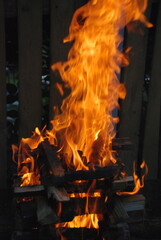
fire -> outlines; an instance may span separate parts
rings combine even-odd
[[[147,1],[129,0],[116,1],[112,0],[92,0],[76,11],[73,17],[69,31],[69,35],[64,40],[64,42],[73,41],[73,45],[68,55],[68,60],[65,62],[59,62],[53,65],[51,69],[59,71],[61,77],[64,82],[64,86],[71,89],[71,93],[64,100],[62,104],[60,114],[58,110],[52,122],[53,127],[51,131],[57,138],[62,153],[66,154],[66,163],[69,168],[75,168],[77,171],[82,169],[87,170],[88,166],[82,161],[81,157],[78,153],[78,150],[82,151],[90,166],[98,165],[105,166],[111,162],[116,163],[112,153],[111,144],[112,140],[115,136],[115,125],[119,119],[113,116],[113,110],[118,107],[118,98],[124,98],[126,94],[124,86],[119,83],[118,77],[121,65],[127,65],[127,59],[123,53],[118,49],[124,38],[120,35],[120,30],[126,26],[129,22],[139,20],[149,26],[143,13],[147,5]],[[64,94],[61,88],[59,83],[60,94]]]
[[[117,195],[133,195],[139,192],[140,189],[144,187],[144,179],[148,172],[148,168],[145,162],[144,160],[140,166],[141,169],[144,169],[145,167],[145,174],[141,177],[140,177],[136,174],[135,165],[134,166],[133,178],[134,180],[134,188],[132,192],[117,192]]]
[[[73,193],[69,194],[69,197],[72,198],[78,198],[93,197],[101,197],[101,196],[100,192],[96,192],[92,193]]]
[[[36,166],[36,161],[38,157],[38,153],[33,151],[38,148],[38,146],[40,142],[44,141],[41,134],[37,127],[35,130],[35,131],[31,137],[32,138],[23,138],[22,137],[19,148],[14,145],[12,145],[13,157],[13,161],[16,162],[17,162],[18,168],[18,175],[21,176],[22,176],[22,184],[19,186],[39,185],[40,183],[40,179],[39,181],[40,176],[38,168]],[[17,160],[16,158],[17,155]]]
[[[121,66],[129,64],[127,58],[120,47],[124,37],[120,33],[123,28],[132,21],[140,21],[150,27],[150,25],[143,14],[147,6],[147,0],[123,0],[119,1],[113,0],[90,0],[88,3],[76,11],[73,17],[69,31],[69,35],[64,39],[64,42],[72,41],[73,45],[69,52],[67,62],[59,62],[52,65],[52,69],[59,72],[64,84],[55,84],[63,97],[65,88],[70,88],[71,92],[63,101],[60,109],[54,106],[55,115],[52,121],[52,129],[49,131],[43,129],[41,133],[37,127],[31,138],[22,139],[19,148],[17,149],[18,155],[18,165],[19,175],[23,175],[21,186],[39,184],[39,171],[36,165],[38,157],[38,145],[47,138],[52,145],[58,146],[58,157],[62,156],[65,159],[66,167],[70,169],[81,170],[95,169],[95,166],[105,166],[116,162],[111,146],[112,140],[115,136],[115,126],[119,119],[113,115],[113,111],[119,107],[118,102],[118,98],[124,98],[126,94],[125,86],[120,83],[118,77],[120,73]],[[103,217],[96,214],[88,214],[88,197],[92,194],[88,191],[86,214],[74,218],[72,222],[57,225],[57,227],[91,227],[98,228],[98,221]],[[135,193],[142,186],[135,174],[134,177],[136,186]]]
[[[83,227],[90,228],[94,228],[98,229],[99,227],[98,222],[102,219],[102,215],[94,214],[84,214],[86,215],[82,215],[74,217],[74,219],[70,222],[68,222],[56,224],[56,229],[58,226],[58,228],[62,227],[63,229],[63,227],[74,228],[85,228]]]

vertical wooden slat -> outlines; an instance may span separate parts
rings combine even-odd
[[[24,0],[18,0],[18,20],[19,42],[19,99],[20,103],[19,112],[19,137],[29,137],[36,126],[40,127],[41,123],[41,72],[42,62],[41,58],[42,36],[42,0],[36,0],[32,1]]]
[[[132,175],[133,167],[133,161],[136,161],[138,156],[138,152],[140,128],[141,113],[142,95],[144,80],[145,69],[146,57],[146,53],[148,34],[148,29],[144,28],[144,34],[135,33],[131,33],[131,32],[127,34],[126,42],[126,46],[131,46],[132,48],[130,58],[130,62],[129,66],[124,69],[123,74],[123,80],[125,84],[127,92],[127,95],[121,106],[121,108],[119,134],[120,137],[129,137],[133,144],[132,150],[128,151],[121,151],[120,156],[126,166],[128,174]],[[148,12],[148,16],[150,12],[151,5],[149,5]]]
[[[67,0],[69,1],[63,0],[51,0],[51,42],[50,40],[51,47],[50,45],[51,53],[51,64],[52,64],[58,61],[64,61],[66,60],[70,45],[69,43],[64,44],[63,42],[63,38],[67,36],[70,23],[74,11],[75,1],[76,0]],[[53,115],[53,106],[55,105],[59,105],[61,101],[60,97],[57,93],[54,87],[55,83],[59,80],[59,76],[58,78],[57,74],[51,72],[51,76],[50,83],[51,83],[50,88],[50,119],[52,119]]]
[[[161,2],[160,5],[158,15],[158,19],[156,27],[155,41],[154,48],[152,66],[151,75],[151,79],[149,89],[149,95],[148,102],[147,115],[145,132],[144,151],[144,158],[149,168],[148,177],[149,179],[153,179],[157,178],[158,174],[158,167],[159,147],[159,137],[160,121],[161,99],[161,68],[160,64],[161,58]],[[161,170],[161,169],[159,169],[160,172]]]
[[[4,17],[4,11],[3,0],[0,0],[0,189],[2,189],[6,188],[7,184],[7,165],[6,146],[7,133],[6,122],[6,85],[5,66],[5,36]]]

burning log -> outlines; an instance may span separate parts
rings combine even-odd
[[[56,153],[57,151],[54,146],[50,145],[50,143],[46,140],[41,143],[41,147],[42,147],[46,156],[48,165],[49,165],[49,169],[52,171],[53,175],[57,176],[61,176],[64,175],[64,168],[62,166],[61,162],[58,158]]]
[[[41,180],[44,185],[45,183],[45,182],[55,186],[62,186],[67,183],[70,182],[81,180],[87,180],[100,179],[104,178],[105,179],[112,179],[117,176],[120,175],[122,169],[120,168],[123,167],[118,164],[112,164],[114,165],[103,167],[99,167],[95,170],[91,170],[85,171],[87,170],[73,171],[67,172],[62,176],[53,176],[55,175],[42,176]]]

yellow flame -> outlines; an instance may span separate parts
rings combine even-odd
[[[57,229],[58,228],[62,227],[75,228],[85,228],[83,227],[90,228],[94,228],[98,229],[99,228],[98,221],[102,219],[102,215],[94,214],[84,214],[86,215],[82,215],[74,217],[74,219],[70,222],[60,223],[55,225]]]
[[[140,166],[141,169],[145,168],[145,174],[141,177],[140,177],[136,174],[135,167],[134,165],[134,169],[133,178],[134,180],[134,188],[132,192],[117,192],[117,195],[133,195],[139,192],[140,189],[144,187],[144,179],[148,172],[148,168],[145,162],[144,160]]]

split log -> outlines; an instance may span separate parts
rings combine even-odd
[[[100,167],[95,170],[91,170],[85,171],[87,170],[73,171],[67,172],[62,176],[57,176],[51,175],[45,176],[45,178],[44,180],[44,176],[42,176],[41,180],[44,184],[45,182],[45,180],[55,186],[62,186],[68,182],[71,182],[81,180],[87,180],[100,179],[104,178],[105,179],[111,179],[118,176],[121,172],[121,166],[118,164],[113,164],[113,165],[105,167]]]
[[[41,145],[44,151],[45,155],[46,156],[48,165],[52,172],[54,176],[60,176],[64,175],[64,168],[62,166],[61,162],[57,157],[57,150],[54,146],[50,145],[50,144],[47,140],[43,142],[42,141]]]
[[[49,186],[47,190],[48,194],[48,198],[52,197],[56,199],[58,202],[69,201],[70,201],[70,198],[66,190],[64,189],[66,188],[57,188],[53,186]]]
[[[17,196],[24,196],[22,197],[29,196],[40,195],[45,193],[45,189],[43,185],[37,185],[35,186],[29,186],[19,187],[15,187],[13,191],[14,191],[14,195]]]
[[[134,181],[133,176],[130,176],[120,179],[113,180],[115,181],[112,183],[112,190],[115,192],[119,191],[119,192],[123,191],[127,191],[128,192],[133,190],[134,188]]]
[[[85,213],[92,214],[105,214],[106,210],[105,197],[85,197],[83,198],[73,198],[72,197],[71,202],[75,211],[75,215],[77,216],[87,214]],[[62,205],[62,212],[63,210],[63,203]]]
[[[49,198],[52,194],[59,202],[68,200],[67,193],[82,193],[82,192],[86,193],[89,189],[93,181],[89,180],[90,181],[83,181],[79,183],[75,182],[64,184],[64,188],[55,188],[54,186],[50,186],[49,182],[48,181],[47,188],[45,186],[41,185],[33,186],[15,187],[13,190],[15,196],[18,197],[33,196],[44,195],[47,190]],[[94,186],[90,191],[91,193],[100,190],[104,189],[102,190],[108,191],[109,188],[113,191],[111,192],[124,191],[131,191],[134,187],[134,183],[133,178],[134,177],[130,176],[123,179],[110,180],[109,179],[97,180]]]
[[[41,197],[40,197],[36,199],[37,203],[37,216],[38,222],[42,225],[53,224],[58,222],[58,217],[55,213],[53,209],[47,202],[45,198]]]
[[[115,196],[113,197],[112,198],[108,204],[108,214],[110,222],[110,224],[115,224],[121,221],[126,221],[129,217],[126,211],[120,198],[121,197]]]

